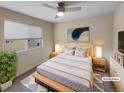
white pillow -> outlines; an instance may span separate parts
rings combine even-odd
[[[64,50],[64,54],[68,55],[72,55],[73,57],[74,53],[74,47],[65,47]]]
[[[74,55],[74,51],[72,50],[65,49],[64,52],[64,54],[68,55],[72,55],[73,56]]]
[[[86,57],[87,56],[87,52],[88,48],[76,48],[75,52],[75,56],[80,57]]]

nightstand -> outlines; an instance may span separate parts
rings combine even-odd
[[[59,53],[52,51],[50,54],[50,58],[57,57],[55,56],[59,55]]]
[[[93,70],[95,71],[106,72],[106,59],[104,58],[95,58],[94,56],[93,61]]]

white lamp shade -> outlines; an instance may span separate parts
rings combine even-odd
[[[102,58],[102,47],[98,46],[96,48],[96,57],[98,58]]]
[[[96,46],[103,46],[105,42],[103,41],[105,40],[95,40],[94,43]]]
[[[59,44],[55,44],[55,52],[60,52],[60,45]]]

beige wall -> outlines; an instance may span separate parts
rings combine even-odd
[[[4,27],[3,21],[4,22],[3,18],[3,14],[4,13],[0,12],[0,51],[2,51],[4,47],[3,41],[4,35],[4,31],[3,33]]]
[[[114,52],[118,51],[118,32],[120,31],[124,31],[124,1],[117,9],[115,13],[113,18],[114,20],[114,34],[113,47]]]
[[[107,58],[109,60],[110,55],[112,54],[112,50],[113,38],[112,39],[113,35],[113,17],[111,16],[98,16],[96,17],[84,19],[81,19],[67,22],[59,23],[55,24],[54,33],[55,37],[54,35],[55,40],[53,41],[56,43],[60,43],[60,44],[64,42],[67,42],[67,30],[68,28],[81,27],[85,27],[89,26],[90,28],[90,39],[92,44],[95,40],[104,40],[105,42],[105,44],[103,48],[103,56]]]
[[[51,50],[52,52],[53,46],[53,33],[54,25],[51,23],[41,20],[28,16],[26,16],[22,14],[15,12],[11,11],[1,8],[0,9],[0,51],[3,50],[3,40],[4,36],[3,38],[4,28],[4,20],[8,20],[12,21],[19,22],[32,25],[39,26],[42,28],[43,28],[43,44],[44,44],[43,48],[39,48],[24,52],[21,52],[17,54],[18,58],[18,66],[17,75],[19,75],[34,67],[39,64],[45,61],[49,58],[49,54]]]
[[[13,40],[13,43],[8,44],[4,44],[4,50],[8,51],[12,51],[16,50],[25,49],[25,46],[26,40]]]

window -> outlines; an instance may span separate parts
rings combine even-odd
[[[13,22],[11,21],[5,21],[4,27],[5,31],[4,31],[5,47],[4,46],[5,50],[9,51],[13,50],[20,51],[32,49],[39,47],[43,47],[43,36],[42,36],[43,34],[42,29],[39,27],[25,24]]]
[[[28,42],[28,48],[32,48],[39,47],[41,45],[42,39],[29,39]]]

